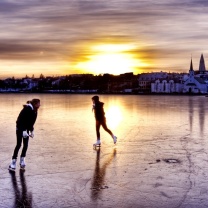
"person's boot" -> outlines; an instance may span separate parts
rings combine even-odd
[[[11,164],[10,164],[8,169],[12,171],[15,171],[16,169],[16,162],[17,160],[16,159],[12,159]]]
[[[25,157],[20,157],[20,167],[21,169],[25,169],[26,164],[25,161]]]
[[[100,147],[101,145],[101,144],[100,140],[97,140],[96,143],[93,144],[94,147]]]
[[[114,136],[113,137],[114,144],[116,144],[117,140],[117,138],[118,137]]]

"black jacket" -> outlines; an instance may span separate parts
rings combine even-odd
[[[94,109],[95,119],[99,121],[104,121],[105,119],[105,114],[103,106],[104,104],[105,103],[99,101],[95,103],[93,109]]]
[[[17,119],[16,124],[18,130],[20,130],[25,131],[25,130],[29,131],[33,131],[34,129],[34,127],[33,127],[37,117],[37,110],[36,112],[33,108],[32,110],[32,106],[28,105],[24,105],[23,108],[20,113]]]

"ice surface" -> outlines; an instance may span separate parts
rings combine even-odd
[[[128,95],[100,95],[100,100],[104,102],[108,126],[119,139],[115,146],[111,137],[101,129],[102,148],[93,149],[92,145],[96,140],[94,116],[92,110],[91,95],[43,94],[0,94],[0,101],[0,202],[0,207],[35,207],[39,208],[54,207],[140,207],[156,208],[189,207],[197,208],[208,207],[207,195],[208,191],[208,139],[208,98],[203,96],[150,96]],[[41,98],[41,105],[35,127],[35,138],[30,140],[26,160],[26,172],[20,172],[18,166],[15,174],[9,173],[8,168],[16,142],[15,129],[15,122],[23,103],[32,98]]]

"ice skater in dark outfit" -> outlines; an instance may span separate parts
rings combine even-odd
[[[29,102],[28,100],[26,105],[23,105],[23,108],[19,114],[19,115],[16,122],[16,131],[17,143],[13,154],[11,163],[9,166],[9,170],[11,170],[15,171],[16,167],[16,164],[18,153],[23,141],[23,146],[20,158],[20,168],[24,169],[26,165],[25,163],[25,159],[28,146],[29,138],[30,137],[34,138],[34,125],[37,117],[37,113],[40,106],[40,100],[38,99],[34,99],[30,101]]]
[[[112,133],[110,129],[108,129],[106,122],[105,114],[104,109],[103,107],[104,103],[99,101],[99,96],[97,96],[97,95],[92,97],[93,106],[93,110],[95,115],[96,125],[96,129],[97,139],[96,143],[92,144],[95,146],[99,146],[101,145],[100,136],[100,126],[102,126],[104,130],[110,134],[113,139],[115,145],[117,141],[117,137]]]

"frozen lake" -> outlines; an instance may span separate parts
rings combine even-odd
[[[95,150],[91,146],[96,141],[95,122],[92,110],[91,95],[43,94],[0,94],[0,207],[4,208],[21,206],[42,208],[53,207],[127,207],[167,208],[178,207],[197,208],[208,207],[208,126],[208,97],[200,96],[150,96],[128,95],[100,95],[100,99],[104,104],[108,126],[118,138],[118,142],[115,146],[111,137],[101,127],[101,134],[102,148]],[[25,102],[33,98],[40,98],[41,104],[35,126],[35,138],[30,140],[26,160],[27,165],[24,173],[20,172],[17,166],[16,174],[12,174],[7,170],[16,143],[15,126],[16,119]]]

